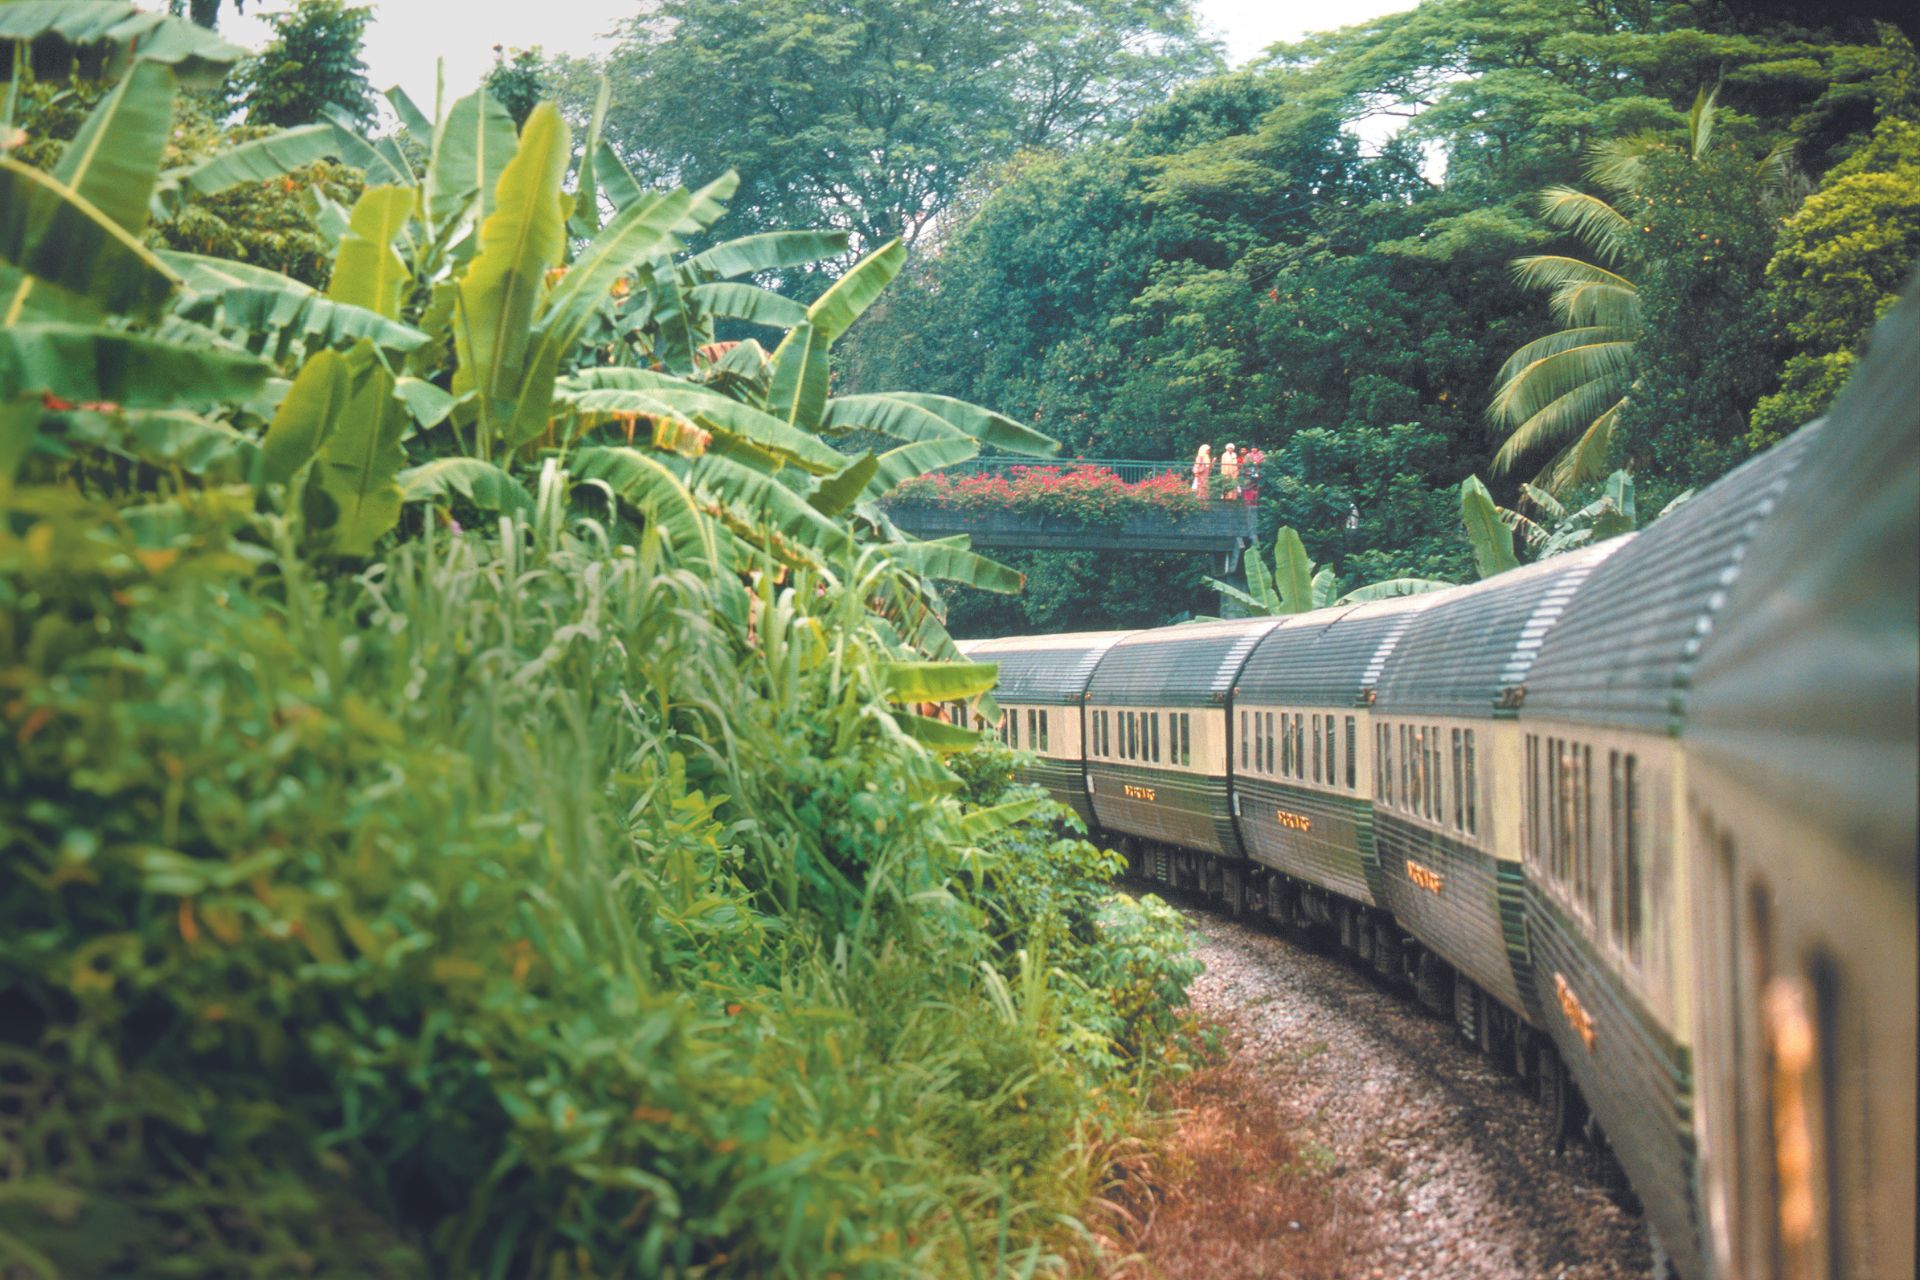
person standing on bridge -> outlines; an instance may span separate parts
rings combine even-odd
[[[1203,443],[1199,447],[1192,465],[1192,487],[1195,494],[1204,501],[1209,495],[1209,483],[1212,466],[1212,462],[1209,445]]]
[[[1230,501],[1239,497],[1241,464],[1233,445],[1230,441],[1226,446],[1220,462],[1220,471],[1224,498]]]
[[[1256,505],[1264,454],[1257,446],[1250,446],[1241,459],[1241,493],[1244,503],[1249,506]]]

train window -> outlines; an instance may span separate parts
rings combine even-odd
[[[1417,814],[1424,812],[1425,802],[1425,781],[1422,775],[1425,765],[1424,727],[1409,726],[1406,731],[1407,737],[1405,745],[1410,767],[1410,783],[1407,798],[1411,811]]]
[[[1576,782],[1578,802],[1576,845],[1579,850],[1580,874],[1578,889],[1585,918],[1591,921],[1597,920],[1598,902],[1598,870],[1593,837],[1593,820],[1592,749],[1589,744],[1578,747]]]
[[[1157,712],[1148,717],[1150,744],[1150,758],[1156,764],[1161,760],[1160,737],[1161,717]]]
[[[1293,761],[1290,737],[1282,735],[1280,761],[1277,771],[1284,776],[1292,773],[1294,763]]]
[[[1559,753],[1560,741],[1550,737],[1545,740],[1542,765],[1546,776],[1547,791],[1546,804],[1547,834],[1546,861],[1548,876],[1557,882],[1564,878],[1561,850],[1562,779]]]
[[[1335,717],[1330,714],[1324,718],[1324,730],[1326,765],[1325,783],[1332,785],[1337,784]]]
[[[1275,713],[1267,712],[1264,716],[1264,720],[1260,722],[1262,739],[1265,745],[1265,770],[1270,774],[1277,772],[1276,761],[1275,730]],[[1283,723],[1285,718],[1283,713],[1281,719]]]
[[[1464,784],[1465,826],[1469,834],[1477,834],[1477,789],[1475,747],[1475,730],[1467,729],[1464,734]]]
[[[1431,804],[1432,810],[1431,816],[1435,822],[1445,822],[1445,765],[1442,729],[1435,725],[1430,732],[1430,749],[1432,788]]]
[[[1141,759],[1140,736],[1140,714],[1136,712],[1127,712],[1128,743],[1127,752],[1129,759],[1137,760]]]
[[[1306,756],[1304,727],[1305,719],[1303,714],[1295,713],[1292,717],[1293,744],[1296,772],[1296,776],[1304,779],[1306,775]],[[1284,733],[1286,727],[1283,720],[1282,730]]]
[[[1244,770],[1249,767],[1250,754],[1248,720],[1248,713],[1243,709],[1240,713],[1239,727],[1240,747],[1240,766]]]
[[[1453,793],[1453,810],[1452,821],[1455,828],[1464,830],[1464,809],[1463,805],[1464,787],[1464,763],[1462,731],[1456,728],[1451,731],[1451,758]]]
[[[1541,844],[1541,782],[1539,764],[1539,740],[1537,735],[1528,735],[1526,739],[1525,811],[1526,829],[1523,841],[1523,850],[1529,863],[1537,870],[1540,866]]]
[[[1348,715],[1345,719],[1345,736],[1346,754],[1345,785],[1348,790],[1357,790],[1357,747],[1356,718]]]
[[[1181,718],[1182,722],[1182,764],[1191,765],[1192,761],[1191,726],[1191,713],[1183,713]]]
[[[1038,714],[1037,709],[1029,708],[1027,712],[1027,741],[1030,749],[1038,749],[1039,744],[1038,725]]]
[[[1321,715],[1316,714],[1311,717],[1312,743],[1312,777],[1315,782],[1321,782],[1322,775]]]
[[[1641,963],[1643,907],[1641,898],[1643,877],[1639,829],[1640,796],[1636,756],[1629,753],[1611,752],[1609,762],[1610,802],[1609,809],[1610,897],[1609,926],[1614,943],[1623,949],[1634,965]]]
[[[1049,712],[1043,709],[1039,715],[1039,727],[1040,731],[1039,748],[1043,753],[1050,750],[1050,735]]]

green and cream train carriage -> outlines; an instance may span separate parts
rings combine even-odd
[[[1023,779],[1043,785],[1054,799],[1073,808],[1089,826],[1095,823],[1087,792],[1084,705],[1088,682],[1101,657],[1130,632],[1111,631],[959,642],[959,649],[970,661],[998,663],[999,669],[995,693],[1002,715],[994,726],[1005,743],[1032,754],[1032,761],[1022,764]]]
[[[1520,826],[1527,868],[1526,935],[1538,1001],[1534,1011],[1646,1206],[1656,1243],[1684,1275],[1702,1272],[1692,1117],[1694,976],[1681,946],[1693,890],[1683,864],[1685,761],[1682,742],[1691,672],[1741,563],[1816,437],[1815,427],[1744,465],[1655,525],[1597,568],[1548,635],[1530,673],[1518,718],[1524,735]]]
[[[1040,749],[1031,770],[1129,853],[1136,872],[1295,924],[1336,925],[1342,945],[1384,972],[1400,974],[1485,1051],[1538,1080],[1563,1136],[1583,1099],[1644,1205],[1662,1260],[1688,1280],[1840,1280],[1913,1276],[1915,1232],[1916,719],[1920,706],[1920,309],[1906,303],[1881,326],[1874,351],[1829,417],[1743,466],[1646,530],[1471,585],[1414,599],[1289,617],[1192,624],[1113,637],[1040,637],[968,646],[974,659],[1002,661],[1003,738]],[[1084,794],[1041,712],[1079,702]]]
[[[1386,949],[1371,944],[1393,925],[1386,912],[1386,891],[1374,842],[1375,739],[1370,711],[1383,665],[1413,620],[1432,598],[1415,596],[1299,616],[1268,632],[1250,654],[1233,690],[1233,727],[1236,753],[1231,765],[1234,809],[1248,857],[1268,869],[1264,907],[1279,923],[1335,925],[1354,949],[1383,960]]]

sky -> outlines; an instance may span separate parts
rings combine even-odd
[[[590,54],[603,46],[605,34],[640,7],[630,0],[370,0],[374,13],[365,55],[372,83],[378,91],[398,82],[430,115],[435,94],[435,58],[444,58],[449,99],[470,91],[493,61],[495,43],[510,49],[539,46],[549,53]],[[1413,0],[1196,0],[1204,22],[1224,40],[1230,61],[1238,66],[1276,42],[1296,39],[1309,32],[1333,29],[1413,6]],[[220,35],[255,49],[268,39],[271,31],[258,15],[287,7],[284,0],[252,0],[238,17],[227,7],[221,18]]]

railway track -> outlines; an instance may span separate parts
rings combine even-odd
[[[1365,1218],[1367,1230],[1345,1232],[1350,1243],[1325,1274],[1369,1280],[1435,1275],[1480,1280],[1642,1280],[1652,1274],[1645,1228],[1610,1158],[1580,1142],[1556,1151],[1549,1116],[1531,1089],[1461,1043],[1451,1023],[1424,1010],[1413,997],[1329,952],[1259,921],[1237,922],[1183,900],[1176,905],[1194,926],[1196,951],[1207,967],[1192,989],[1195,1010],[1227,1029],[1229,1052],[1261,1087],[1244,1105],[1261,1109],[1261,1122],[1287,1126],[1304,1159],[1320,1168],[1327,1205],[1342,1201]],[[1176,1259],[1153,1267],[1168,1277],[1183,1275]]]

